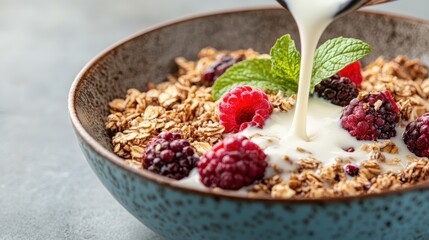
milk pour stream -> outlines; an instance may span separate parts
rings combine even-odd
[[[307,134],[307,118],[308,104],[310,89],[310,83],[312,72],[313,60],[317,44],[322,34],[328,25],[331,23],[342,8],[349,3],[357,4],[357,1],[345,0],[280,0],[281,4],[284,6],[286,5],[297,23],[300,34],[301,46],[301,63],[299,83],[297,98],[296,111],[293,118],[292,127],[289,133],[291,135],[307,141],[311,140]],[[365,0],[361,0],[360,2],[365,2]]]

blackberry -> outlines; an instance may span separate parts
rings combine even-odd
[[[223,189],[236,190],[249,185],[256,181],[261,180],[264,176],[267,165],[265,153],[254,143],[244,136],[230,136],[219,142],[213,146],[212,150],[203,155],[198,165],[198,171],[200,175],[201,181],[206,187],[218,187]]]
[[[244,60],[245,59],[243,56],[235,58],[231,56],[227,55],[223,55],[220,60],[211,65],[203,74],[203,79],[207,84],[208,86],[212,86],[216,79],[222,75],[227,69],[236,63]]]
[[[348,131],[350,135],[356,137],[357,140],[368,140],[387,139],[396,136],[396,127],[399,121],[399,110],[390,92],[386,91],[384,92],[364,94],[352,100],[349,105],[344,108],[342,115],[340,118],[342,128]]]
[[[182,139],[179,133],[166,132],[158,135],[158,137],[151,140],[151,141],[146,148],[143,154],[142,161],[143,168],[155,173],[177,180],[187,177],[192,169],[198,165],[199,157],[195,154],[195,150],[190,145],[189,141],[185,139]]]
[[[429,157],[429,113],[427,113],[422,116],[418,118],[414,121],[409,123],[406,127],[405,131],[402,136],[403,139],[409,150],[419,157]]]
[[[321,97],[327,100],[336,105],[345,106],[349,104],[352,99],[357,97],[359,92],[356,86],[351,82],[349,78],[345,77],[341,77],[337,74],[333,76],[324,80],[315,86],[315,91],[319,97]]]

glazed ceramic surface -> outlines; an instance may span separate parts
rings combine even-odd
[[[362,197],[298,201],[240,197],[225,193],[220,194],[207,191],[197,191],[177,186],[174,181],[142,170],[132,169],[113,153],[109,135],[104,128],[104,122],[108,114],[108,102],[115,98],[123,97],[129,87],[144,90],[148,82],[162,82],[169,73],[176,71],[174,58],[180,56],[195,60],[199,49],[210,46],[220,49],[252,48],[266,54],[279,36],[288,33],[298,42],[297,28],[291,16],[283,9],[253,9],[205,16],[180,21],[155,28],[133,36],[109,49],[96,58],[83,69],[72,86],[69,98],[70,115],[81,146],[90,166],[113,196],[133,215],[150,228],[167,239],[176,240],[229,239],[389,239],[429,239],[429,187],[425,184],[405,191]],[[427,63],[429,50],[429,25],[420,21],[372,13],[355,13],[340,19],[330,26],[322,40],[340,36],[359,38],[371,44],[373,51],[364,64],[381,55],[390,58],[403,53],[412,58],[420,58]]]

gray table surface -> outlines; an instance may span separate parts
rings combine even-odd
[[[273,0],[124,0],[120,1],[108,0],[0,0],[0,202],[0,239],[144,239],[157,240],[161,238],[141,224],[113,199],[89,168],[77,144],[68,119],[66,100],[69,88],[76,74],[92,57],[108,46],[130,34],[157,23],[183,16],[216,10],[247,6],[276,5]],[[388,11],[424,19],[428,19],[429,0],[404,0],[374,8],[379,10]]]

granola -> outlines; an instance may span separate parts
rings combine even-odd
[[[395,58],[391,61],[386,61],[382,56],[366,67],[363,73],[365,80],[362,84],[362,89],[366,91],[378,91],[389,90],[395,99],[401,106],[401,112],[404,119],[412,121],[423,114],[429,111],[429,78],[427,78],[428,70],[418,59],[411,60],[402,55]]]
[[[196,62],[189,61],[181,57],[176,58],[175,61],[179,68],[177,74],[168,76],[168,81],[157,85],[149,84],[147,92],[141,92],[136,89],[128,89],[125,99],[114,99],[109,104],[110,113],[104,127],[113,135],[112,139],[113,149],[116,154],[124,159],[129,164],[141,169],[141,158],[145,147],[152,138],[164,131],[179,132],[192,142],[192,145],[200,156],[210,150],[212,146],[222,138],[224,127],[220,125],[215,111],[217,106],[211,95],[211,87],[206,87],[201,77],[205,69],[226,54],[237,57],[242,56],[247,59],[256,58],[264,58],[268,56],[257,53],[252,49],[233,51],[218,51],[212,48],[203,48],[198,55],[200,59]],[[275,112],[290,111],[295,103],[295,95],[287,96],[280,92],[269,96]]]
[[[220,124],[216,113],[218,104],[212,98],[212,88],[202,81],[202,75],[206,69],[225,55],[248,58],[269,58],[251,49],[234,51],[221,51],[211,48],[205,48],[198,53],[198,61],[190,61],[181,57],[174,59],[179,68],[176,74],[168,75],[168,81],[158,84],[148,84],[148,91],[142,92],[136,89],[129,89],[124,99],[114,99],[109,104],[110,113],[107,117],[105,127],[112,135],[113,151],[132,167],[142,169],[141,159],[145,148],[152,138],[157,136],[162,132],[180,132],[184,138],[188,139],[198,155],[202,156],[211,149],[213,145],[224,137],[224,127]],[[307,154],[305,158],[294,160],[287,155],[283,156],[284,164],[298,166],[289,179],[284,179],[280,176],[285,170],[277,164],[271,164],[274,174],[248,188],[248,195],[266,195],[275,198],[313,198],[343,196],[353,196],[403,188],[426,180],[429,176],[429,159],[409,156],[406,166],[401,166],[401,160],[398,156],[399,149],[391,140],[363,142],[359,150],[370,154],[367,160],[360,163],[359,175],[351,178],[344,169],[345,165],[355,162],[353,158],[337,158],[335,163],[326,166],[309,151],[301,147],[295,148],[296,152]],[[411,60],[404,56],[399,56],[391,61],[379,58],[363,70],[364,80],[361,87],[366,92],[389,90],[398,103],[403,123],[414,120],[429,110],[429,78],[427,78],[427,68],[418,60]],[[269,100],[273,107],[273,112],[287,112],[294,108],[296,96],[279,92],[269,94]],[[385,164],[398,168],[397,171],[382,171]],[[376,107],[381,104],[374,103]]]

